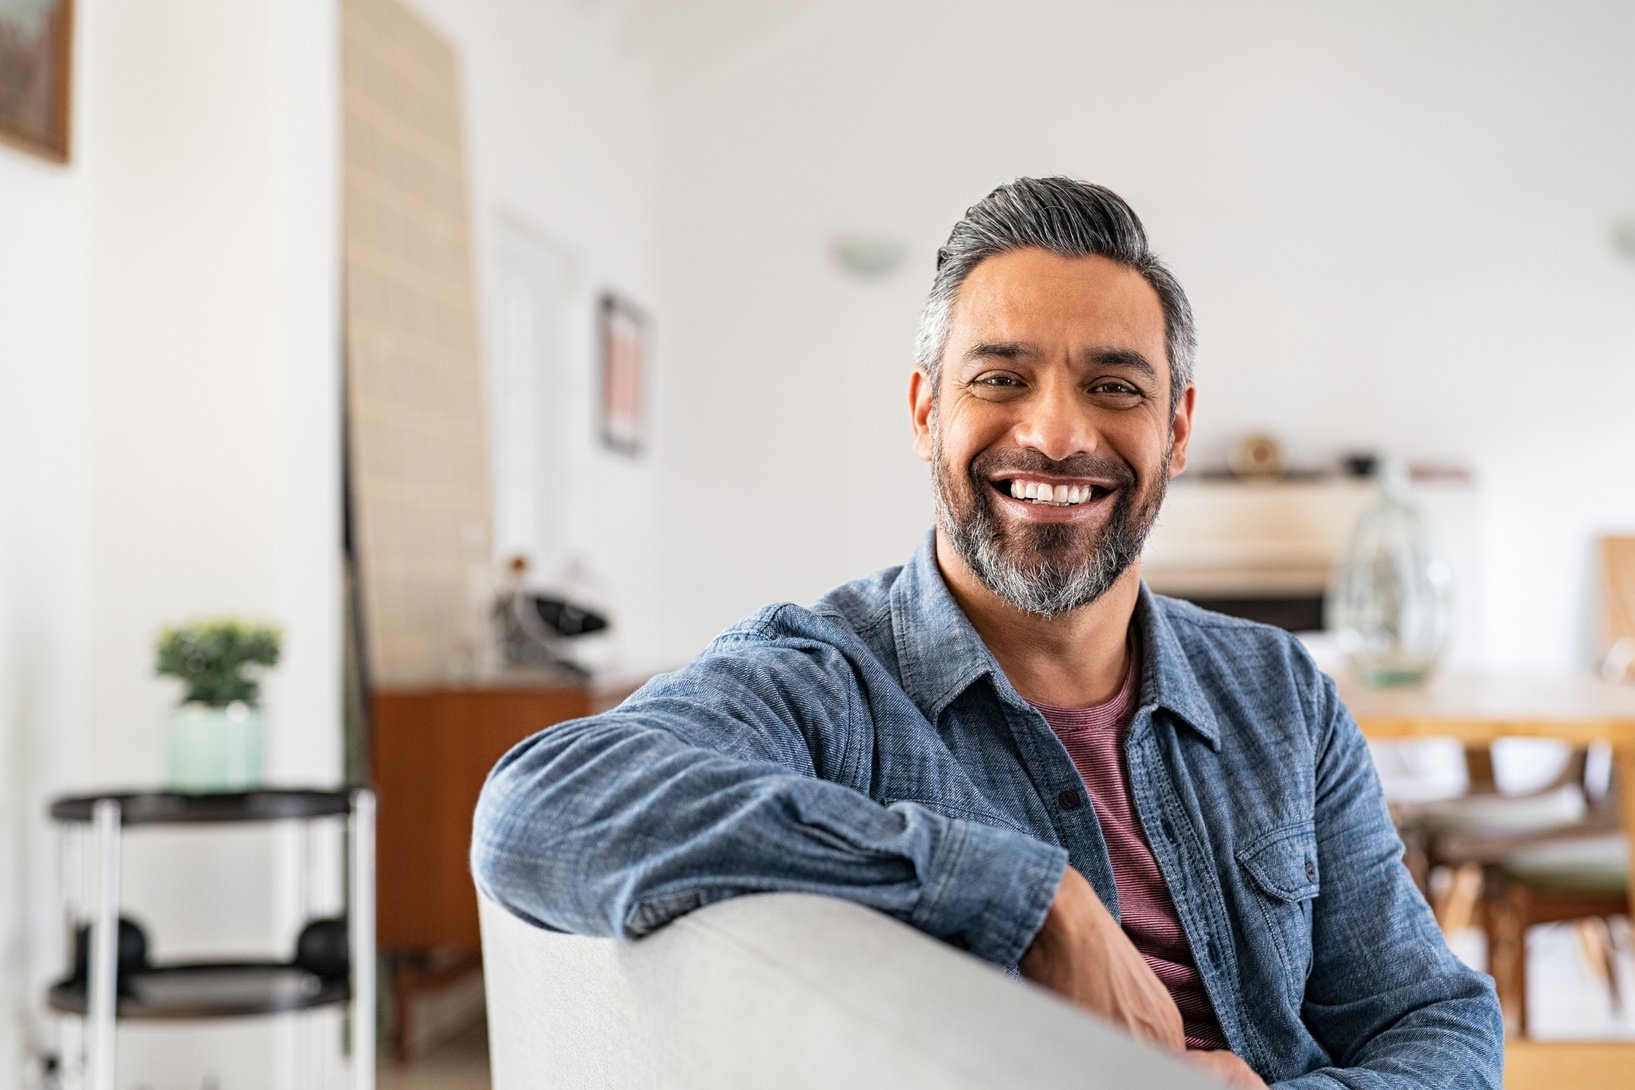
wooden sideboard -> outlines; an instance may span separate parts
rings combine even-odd
[[[478,915],[468,864],[473,812],[485,775],[511,746],[546,727],[617,705],[635,686],[544,686],[435,688],[377,691],[372,698],[372,767],[378,802],[377,876],[377,942],[382,951],[455,953],[475,957],[480,954]]]

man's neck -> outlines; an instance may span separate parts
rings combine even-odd
[[[1084,607],[1049,618],[1023,612],[991,591],[965,563],[938,527],[936,536],[938,566],[953,596],[1018,693],[1036,703],[1072,708],[1092,707],[1115,697],[1129,670],[1129,635],[1140,586],[1139,559],[1103,595]]]

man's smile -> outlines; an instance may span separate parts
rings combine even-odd
[[[1112,490],[1112,485],[1079,479],[1046,478],[1019,474],[993,478],[990,483],[999,493],[1014,499],[1056,506],[1079,505],[1100,499]]]
[[[1081,521],[1089,518],[1106,506],[1115,493],[1105,486],[1083,481],[1066,482],[1029,476],[1016,476],[989,480],[989,487],[999,501],[992,506],[1005,512],[1008,517],[1034,523],[1064,523]]]

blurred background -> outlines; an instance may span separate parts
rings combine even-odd
[[[1014,2],[963,0],[230,0],[0,0],[0,87],[32,61],[20,49],[49,31],[69,36],[62,126],[0,145],[0,1087],[56,1039],[40,996],[62,966],[57,860],[43,808],[52,795],[163,782],[165,717],[180,692],[152,669],[157,628],[195,615],[238,614],[281,624],[285,654],[266,680],[266,782],[331,784],[381,775],[381,723],[470,725],[483,706],[413,703],[502,687],[547,694],[511,714],[526,724],[613,700],[652,672],[683,664],[720,628],[768,600],[801,600],[909,555],[930,521],[926,469],[910,454],[906,396],[914,330],[937,246],[968,205],[1017,175],[1064,174],[1104,183],[1128,199],[1192,297],[1201,333],[1193,475],[1226,479],[1247,438],[1270,437],[1285,478],[1323,481],[1356,455],[1401,459],[1452,498],[1433,510],[1456,561],[1458,662],[1512,671],[1587,667],[1596,661],[1594,540],[1635,526],[1635,144],[1635,7],[1621,0]],[[221,845],[190,834],[130,848],[124,887],[163,949],[210,954],[284,942],[301,923],[279,896],[288,854],[275,834]],[[279,1030],[240,1024],[199,1033],[148,1029],[121,1039],[122,1084],[295,1085]],[[607,629],[563,642],[560,612],[506,642],[493,614],[543,597],[607,619]],[[447,993],[461,963],[420,952],[393,969]],[[391,864],[382,785],[382,883]]]

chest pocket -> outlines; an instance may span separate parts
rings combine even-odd
[[[1312,964],[1311,927],[1312,903],[1321,890],[1313,822],[1301,821],[1282,826],[1263,834],[1238,851],[1237,860],[1248,881],[1265,923],[1265,937],[1275,950],[1294,995],[1301,994]]]

